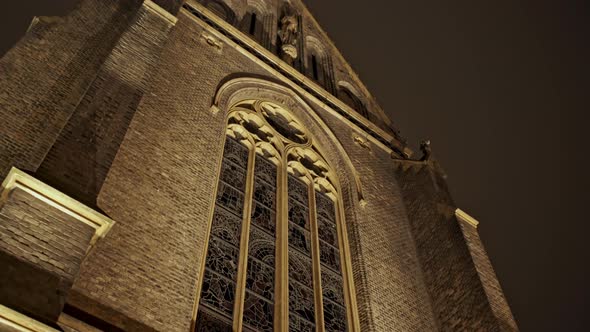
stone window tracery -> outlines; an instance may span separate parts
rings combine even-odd
[[[321,156],[308,133],[292,115],[278,104],[266,101],[246,100],[233,106],[228,116],[228,127],[203,273],[195,330],[206,331],[347,331],[351,315],[345,300],[351,289],[344,281],[341,248],[344,242],[340,235],[342,224],[337,186],[333,172]]]

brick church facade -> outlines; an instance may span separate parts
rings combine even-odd
[[[442,169],[425,148],[425,158],[414,153],[300,0],[82,0],[64,17],[36,17],[25,35],[0,61],[0,293],[0,331],[519,331],[478,234],[476,220],[457,208],[449,194]]]

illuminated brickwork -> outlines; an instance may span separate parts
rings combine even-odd
[[[271,263],[251,254],[266,271],[276,262],[274,291],[263,291],[238,258],[219,261],[222,251],[211,254],[216,260],[206,266],[207,248],[232,242],[220,235],[210,235],[211,224],[229,220],[215,217],[218,183],[233,183],[248,167],[234,162],[234,173],[219,181],[228,127],[238,141],[245,134],[256,136],[260,155],[269,160],[268,147],[279,135],[290,136],[288,144],[306,144],[299,131],[313,138],[313,148],[292,158],[284,154],[284,162],[300,162],[276,168],[281,180],[281,168],[296,175],[305,168],[317,186],[319,202],[329,196],[337,206],[333,217],[320,208],[316,221],[314,199],[303,208],[319,231],[302,221],[300,226],[318,245],[297,268],[310,270],[308,278],[293,276],[316,301],[315,310],[296,309],[299,329],[325,321],[326,330],[373,331],[512,331],[518,330],[475,230],[461,228],[454,216],[455,208],[435,161],[414,161],[391,122],[301,2],[214,0],[191,1],[81,0],[75,10],[59,19],[40,18],[22,40],[0,60],[0,173],[3,179],[14,166],[79,202],[80,206],[104,214],[117,223],[89,252],[80,243],[74,256],[65,256],[60,246],[51,245],[54,260],[18,267],[21,256],[31,256],[30,242],[14,239],[34,237],[45,243],[55,242],[55,233],[63,232],[65,238],[81,239],[90,234],[82,225],[75,229],[52,228],[46,237],[31,225],[29,214],[38,214],[39,204],[16,195],[0,208],[2,224],[18,223],[27,232],[13,233],[19,227],[0,227],[0,248],[6,260],[29,275],[48,275],[57,266],[69,267],[66,284],[47,283],[39,296],[59,290],[66,300],[49,309],[63,308],[58,321],[40,308],[22,312],[49,325],[60,324],[67,331],[87,331],[90,325],[102,330],[151,331],[227,330],[230,323],[242,328],[242,308],[217,315],[215,310],[199,310],[198,300],[206,271],[234,271],[235,283],[247,296],[257,290],[267,310],[251,317],[269,317],[266,322],[245,318],[244,330],[288,329],[289,306],[297,305],[289,295],[288,269],[289,245],[279,233],[288,234],[289,196],[278,194],[276,206],[266,209],[276,216],[276,254]],[[257,119],[228,117],[233,106],[245,100],[271,101],[285,110],[280,116]],[[60,223],[69,223],[71,217],[49,210],[42,213]],[[235,254],[241,256],[239,238],[231,244]],[[326,178],[333,182],[334,192],[325,189]],[[259,215],[253,214],[243,218],[245,224]],[[0,304],[19,310],[11,301]],[[276,183],[277,194],[287,185]],[[17,256],[6,243],[24,254]],[[10,212],[16,201],[19,213]],[[272,287],[265,276],[264,289]],[[346,316],[346,323],[332,319]],[[317,161],[327,164],[325,173]],[[294,263],[301,250],[291,255]],[[249,195],[247,184],[241,194]],[[231,215],[239,218],[242,209]],[[254,196],[254,204],[264,198]]]

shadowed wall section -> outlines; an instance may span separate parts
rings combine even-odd
[[[498,323],[493,313],[481,283],[459,225],[455,217],[455,208],[445,183],[441,169],[435,161],[424,162],[395,160],[396,173],[409,219],[426,285],[437,320],[438,328],[442,331],[500,331]]]
[[[163,13],[147,1],[137,12],[127,31],[123,34],[88,89],[37,172],[39,177],[49,184],[66,192],[81,201],[91,206],[96,206],[96,198],[125,133],[142,97],[146,91],[150,77],[153,73],[163,46],[170,30],[175,24],[176,19]]]
[[[507,302],[500,284],[498,280],[492,265],[481,240],[476,226],[468,222],[458,215],[457,218],[466,241],[474,263],[487,296],[492,309],[498,321],[503,332],[508,332],[519,331],[510,308]]]
[[[122,33],[129,25],[140,2],[135,0],[116,1],[112,0],[101,1],[82,0],[70,14],[62,18],[42,18],[21,41],[0,60],[0,107],[2,111],[2,120],[0,124],[0,176],[4,178],[12,165],[27,170],[35,171],[52,145],[96,75]]]

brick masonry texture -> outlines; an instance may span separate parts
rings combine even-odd
[[[437,318],[438,328],[442,331],[500,331],[498,323],[491,309],[460,228],[454,216],[455,208],[444,182],[442,172],[436,163],[411,162],[399,161],[397,169],[398,179],[410,222],[427,288],[431,297],[433,309]]]
[[[432,331],[436,329],[428,295],[424,286],[408,221],[399,188],[396,184],[394,166],[389,155],[374,145],[370,145],[370,150],[354,142],[352,134],[359,134],[338,119],[324,115],[323,118],[343,146],[356,169],[367,205],[348,212],[357,216],[354,223],[347,222],[353,261],[356,286],[363,331]],[[354,219],[347,213],[347,221]]]
[[[7,200],[0,210],[0,248],[3,271],[0,275],[1,284],[12,286],[0,288],[0,302],[31,314],[45,321],[55,321],[61,312],[67,294],[76,276],[95,230],[65,213],[53,207],[24,191],[18,188],[11,191]]]
[[[149,75],[153,72],[172,23],[143,5],[138,11],[106,60],[41,165],[37,173],[40,179],[90,206],[96,206],[96,198],[129,124],[142,97],[145,93]]]
[[[460,222],[461,228],[485,291],[493,311],[499,322],[502,331],[507,332],[519,331],[515,321],[497,278],[492,265],[489,259],[479,236],[477,229],[471,225],[465,222]]]
[[[285,86],[275,72],[246,55],[245,51],[180,7],[180,1],[154,1],[179,18],[175,24],[140,1],[112,1],[83,0],[71,14],[55,23],[39,23],[0,63],[0,86],[0,113],[7,121],[0,122],[0,168],[14,166],[35,172],[35,176],[59,190],[107,214],[117,223],[82,263],[68,296],[66,310],[78,311],[125,331],[186,331],[190,330],[197,288],[223,148],[227,109],[211,112],[212,100],[223,84],[237,78],[252,77]],[[359,144],[367,135],[304,93],[297,96],[312,108],[293,108],[293,115],[311,132],[329,164],[337,171],[341,187],[360,319],[361,331],[499,331],[492,298],[489,302],[480,277],[482,273],[496,280],[494,275],[477,269],[458,224],[449,214],[454,207],[442,178],[424,167],[406,167],[417,162],[393,160],[389,152],[369,141]],[[334,80],[361,84],[339,56],[333,56]],[[306,22],[301,31],[325,41],[323,33],[298,0],[294,3]],[[381,109],[369,94],[360,95],[372,114],[370,120],[391,131]],[[250,91],[248,98],[270,98],[263,84]],[[54,279],[44,284],[50,289],[61,289]],[[280,97],[298,104],[292,93]],[[32,251],[26,245],[14,246],[25,253]],[[38,263],[29,269],[55,268]],[[56,263],[66,264],[70,258],[62,256]],[[2,260],[21,259],[11,254]],[[329,55],[337,51],[331,46],[327,46]],[[470,233],[466,241],[475,241]],[[11,252],[4,248],[1,256]]]
[[[0,60],[0,109],[2,109],[2,121],[0,121],[0,174],[3,179],[12,165],[30,171],[36,170],[85,92],[122,32],[126,27],[140,1],[118,1],[112,0],[100,1],[84,0],[66,17],[47,22],[43,20]]]

